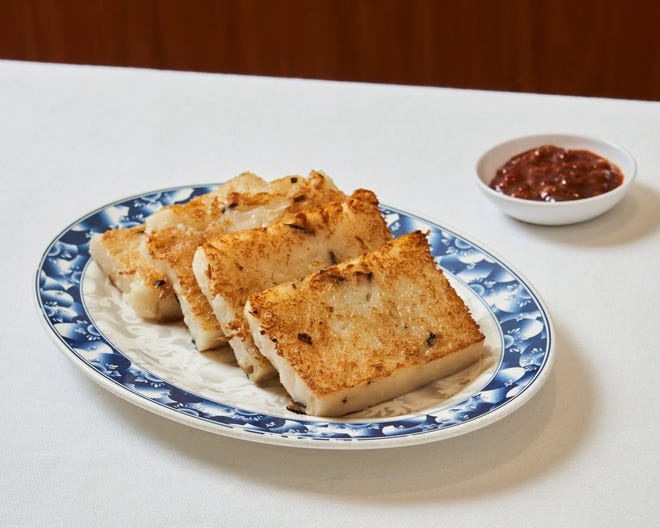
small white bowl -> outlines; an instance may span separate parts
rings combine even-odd
[[[543,134],[523,137],[507,141],[492,148],[481,157],[477,164],[477,185],[488,199],[510,216],[526,222],[545,225],[565,225],[585,221],[601,215],[619,202],[630,188],[636,176],[636,163],[632,156],[624,149],[612,143],[594,138],[563,134]],[[567,201],[547,202],[510,197],[489,187],[489,183],[495,175],[497,170],[515,155],[543,145],[552,145],[566,149],[585,149],[607,159],[619,167],[624,177],[622,184],[614,189],[601,195],[589,198]]]

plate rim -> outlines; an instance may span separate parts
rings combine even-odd
[[[544,359],[535,376],[518,394],[501,405],[484,413],[467,422],[452,424],[443,428],[409,433],[404,436],[390,437],[385,436],[344,438],[297,436],[279,433],[253,431],[186,413],[149,398],[105,375],[88,362],[68,344],[56,330],[45,312],[43,301],[40,295],[40,282],[44,264],[50,252],[57,243],[78,224],[112,207],[146,196],[191,189],[191,194],[196,190],[214,188],[218,183],[180,185],[138,193],[111,201],[92,210],[67,225],[52,237],[40,256],[35,275],[33,300],[45,330],[60,351],[89,378],[116,396],[142,409],[184,425],[215,434],[264,444],[323,449],[380,449],[424,444],[461,436],[495,423],[519,409],[537,393],[549,378],[555,358],[555,331],[548,308],[540,294],[524,275],[506,259],[476,238],[447,223],[410,209],[388,204],[380,204],[381,209],[404,215],[442,231],[446,231],[465,241],[485,255],[490,256],[510,273],[532,294],[544,321],[548,344]],[[329,419],[329,421],[309,420],[307,424],[342,423],[340,419]],[[356,419],[350,422],[368,424],[382,420]],[[89,255],[82,270],[82,275],[92,260]],[[108,344],[125,358],[123,352],[107,340]],[[411,416],[429,416],[426,410]],[[499,366],[484,385],[488,384],[499,370]],[[220,405],[237,408],[218,401]],[[145,367],[139,365],[142,370],[149,372]],[[82,280],[77,287],[82,289]],[[178,386],[165,379],[170,385]]]

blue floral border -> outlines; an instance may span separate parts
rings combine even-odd
[[[248,433],[294,439],[357,441],[402,438],[441,431],[475,421],[511,403],[532,386],[549,363],[552,355],[551,326],[546,311],[537,295],[516,273],[492,254],[449,229],[395,208],[382,206],[393,234],[399,236],[416,229],[429,231],[432,251],[439,265],[469,287],[481,298],[498,323],[502,337],[503,357],[494,375],[482,389],[456,405],[438,412],[377,421],[317,421],[305,417],[287,418],[266,415],[212,401],[181,389],[135,364],[100,333],[85,308],[81,293],[81,281],[85,267],[90,262],[89,243],[92,234],[114,228],[141,224],[147,216],[162,206],[182,202],[213,189],[216,185],[201,185],[164,190],[121,200],[96,210],[64,229],[47,248],[39,264],[36,276],[36,295],[39,307],[51,332],[76,359],[84,363],[98,375],[145,400],[146,405],[155,404],[217,426],[220,433],[230,428],[233,435]]]

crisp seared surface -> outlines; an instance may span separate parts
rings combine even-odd
[[[169,275],[176,277],[176,285],[177,295],[185,297],[192,314],[203,329],[212,331],[219,330],[219,325],[215,318],[206,298],[202,292],[193,274],[191,265],[195,250],[202,241],[202,234],[189,226],[178,225],[159,230],[149,237],[148,248],[152,255],[158,255],[158,261],[165,265]]]
[[[331,179],[321,173],[312,171],[308,177],[289,176],[275,180],[269,183],[267,188],[258,192],[232,192],[222,200],[216,199],[210,204],[211,210],[209,214],[210,221],[205,228],[205,237],[211,238],[238,231],[268,225],[288,215],[294,214],[335,201],[341,201],[346,198],[343,192],[337,189]]]
[[[166,206],[152,214],[146,221],[147,231],[169,227],[178,224],[186,225],[202,231],[217,215],[216,207],[226,201],[227,196],[233,193],[257,193],[266,190],[269,185],[263,179],[249,172],[245,172],[231,179],[211,192],[196,197],[185,203]]]
[[[147,286],[152,287],[161,296],[172,294],[172,286],[165,274],[156,269],[140,249],[146,238],[144,225],[128,228],[122,228],[105,231],[97,242],[99,250],[106,254],[98,257],[99,263],[103,263],[103,270],[118,288],[124,292],[130,289],[130,281],[142,279]]]
[[[306,275],[377,248],[391,240],[391,234],[379,210],[377,197],[371,191],[357,190],[344,202],[335,202],[290,216],[267,227],[253,229],[219,237],[208,237],[202,246],[209,264],[206,272],[209,289],[213,297],[220,295],[231,308],[237,317],[230,325],[242,338],[248,333],[243,314],[243,308],[249,295]]]
[[[250,296],[252,314],[259,319],[261,330],[275,343],[277,354],[287,361],[298,375],[315,394],[326,395],[348,388],[359,387],[387,376],[401,368],[424,364],[485,339],[465,305],[436,265],[424,233],[414,232],[399,238],[372,252],[348,262],[326,268],[311,276]]]
[[[331,179],[319,172],[312,171],[307,178],[299,176],[289,176],[268,182],[251,173],[242,173],[211,192],[197,197],[184,204],[178,204],[167,206],[156,212],[147,219],[146,224],[148,233],[176,225],[185,225],[202,232],[211,227],[221,232],[231,230],[244,229],[242,223],[246,221],[245,217],[251,213],[259,213],[258,208],[268,206],[273,212],[282,209],[279,213],[293,213],[331,201],[345,199],[344,194],[336,188]],[[266,218],[265,223],[273,221]]]

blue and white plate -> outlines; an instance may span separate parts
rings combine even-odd
[[[501,419],[528,401],[547,379],[554,356],[552,324],[539,296],[514,269],[488,250],[453,229],[393,207],[381,207],[395,237],[417,229],[430,232],[432,252],[486,335],[485,353],[482,359],[467,369],[398,398],[336,420],[297,415],[287,410],[288,397],[277,381],[260,388],[249,381],[234,363],[230,350],[222,349],[206,353],[197,352],[183,323],[159,324],[143,321],[123,302],[121,294],[112,286],[89,255],[90,236],[110,228],[136,226],[161,206],[182,202],[213,189],[214,184],[169,189],[123,199],[92,212],[64,229],[45,250],[36,274],[36,299],[48,332],[68,358],[101,385],[134,404],[181,423],[215,433],[258,442],[316,448],[369,448],[392,447],[436,441],[472,431]]]

